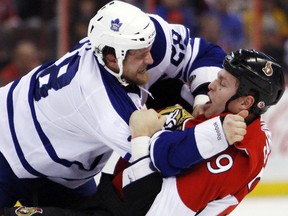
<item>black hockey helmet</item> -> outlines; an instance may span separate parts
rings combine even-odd
[[[249,111],[257,115],[264,114],[270,106],[275,104],[279,101],[283,94],[285,89],[285,82],[284,73],[281,66],[277,62],[275,59],[268,55],[258,51],[245,49],[240,49],[227,55],[224,61],[223,65],[224,69],[230,73],[234,76],[239,80],[239,86],[236,95],[232,97],[234,99],[241,96],[251,95],[252,91],[255,98],[255,102]]]

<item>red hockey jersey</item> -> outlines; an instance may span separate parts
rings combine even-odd
[[[253,190],[259,181],[265,168],[270,151],[270,146],[271,134],[262,120],[259,118],[247,126],[247,133],[242,142],[237,143],[211,158],[197,164],[184,173],[176,177],[164,178],[162,189],[156,198],[147,215],[155,216],[158,215],[203,215],[225,215],[232,211],[241,201],[247,194]],[[197,118],[189,121],[186,125],[186,128],[190,128],[205,120],[204,118]]]

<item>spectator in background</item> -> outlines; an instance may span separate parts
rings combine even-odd
[[[39,17],[41,16],[42,8],[42,2],[38,0],[24,0],[26,1],[20,0],[12,0],[14,1],[16,6],[20,17],[25,20],[28,19],[34,18],[35,17]]]
[[[0,19],[1,27],[2,29],[3,25],[11,26],[11,25],[13,26],[18,23],[19,19],[17,11],[13,1],[11,0],[1,0],[0,3]]]
[[[79,42],[82,38],[86,37],[87,33],[88,24],[91,18],[95,15],[96,11],[100,9],[103,6],[111,0],[96,0],[98,1],[92,0],[85,0],[77,1],[79,0],[75,1],[71,4],[72,8],[71,7],[72,13],[72,17],[71,15],[72,20],[71,25],[71,45],[72,47]]]
[[[37,66],[41,64],[41,59],[38,52],[36,45],[33,42],[24,40],[19,42],[16,46],[14,51],[13,56],[9,64],[1,70],[0,75],[0,86],[5,85],[8,83],[21,77]]]
[[[14,27],[18,26],[20,21],[14,2],[11,0],[0,0],[0,70],[6,65],[9,60],[9,53],[8,55],[9,50],[9,46],[7,46],[6,36],[7,32],[10,32]]]
[[[215,20],[212,22],[218,23],[220,30],[217,30],[218,34],[218,40],[217,44],[221,46],[226,52],[230,52],[238,49],[244,46],[245,37],[243,25],[242,21],[237,15],[232,13],[230,9],[232,2],[229,0],[211,0],[207,2],[210,9],[208,13],[204,15],[207,21],[211,24],[210,19]],[[202,32],[204,28],[209,28],[214,26],[212,25],[204,26],[207,24],[202,22]],[[214,27],[215,28],[218,26]]]
[[[218,44],[220,39],[220,34],[221,32],[219,19],[215,16],[210,13],[204,13],[199,20],[199,35],[204,38],[208,41],[215,44]]]
[[[156,4],[155,12],[153,13],[157,14],[167,21],[167,22],[177,24],[182,24],[189,28],[190,30],[190,35],[194,35],[195,37],[195,32],[197,28],[197,23],[193,9],[189,7],[187,7],[186,2],[185,0],[160,0],[159,4],[157,6]]]
[[[55,40],[57,33],[53,32],[54,35],[47,34],[53,31],[52,30],[50,22],[56,17],[55,12],[52,8],[53,8],[57,5],[57,1],[43,0],[40,1],[36,0],[0,0],[0,73],[6,65],[13,61],[12,59],[15,52],[14,50],[18,42],[25,40],[33,41],[37,46],[39,51],[41,48],[41,57],[47,59],[51,59],[55,58],[56,40]],[[0,83],[1,85],[4,83]]]
[[[192,1],[187,1],[187,3],[189,6],[189,7],[193,8],[194,11],[196,16],[201,16],[201,15],[209,10],[209,7],[206,0],[194,0]]]
[[[71,19],[72,17],[71,30],[71,46],[72,46],[78,43],[80,39],[84,38],[87,34],[87,30],[89,21],[95,14],[95,11],[97,11],[97,2],[92,0],[83,0],[79,1],[73,1],[75,2],[71,5],[72,7],[72,14]]]

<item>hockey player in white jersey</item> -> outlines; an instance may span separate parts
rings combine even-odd
[[[220,47],[210,44],[199,38],[190,38],[188,29],[181,25],[175,25],[169,24],[156,15],[148,15],[132,5],[119,1],[112,1],[99,10],[95,16],[90,22],[88,29],[88,37],[81,40],[75,48],[57,60],[39,66],[20,79],[13,82],[0,89],[0,110],[1,114],[0,127],[0,209],[11,206],[19,199],[23,205],[59,206],[67,207],[76,200],[90,195],[96,192],[96,187],[93,177],[100,172],[114,150],[127,161],[130,157],[130,133],[128,125],[128,121],[132,112],[143,107],[149,95],[149,87],[158,80],[167,77],[179,79],[184,83],[188,83],[193,96],[191,102],[198,100],[197,91],[215,78],[225,56],[225,52]],[[38,195],[33,197],[33,191],[37,191]]]

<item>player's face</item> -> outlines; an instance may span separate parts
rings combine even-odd
[[[203,108],[205,117],[208,118],[212,116],[213,115],[222,113],[225,109],[226,102],[236,93],[238,85],[238,80],[232,75],[228,72],[226,70],[222,69],[223,70],[219,71],[218,76],[216,80],[210,83],[208,87],[210,91],[209,90],[208,95],[210,99],[210,101],[205,104]],[[229,108],[234,105],[233,103],[229,103]]]
[[[153,59],[150,52],[151,48],[152,47],[136,50],[129,50],[126,55],[125,59],[123,62],[123,73],[122,77],[129,83],[134,83],[138,85],[143,85],[147,83],[149,79],[149,75],[147,71],[147,66],[153,63]]]

